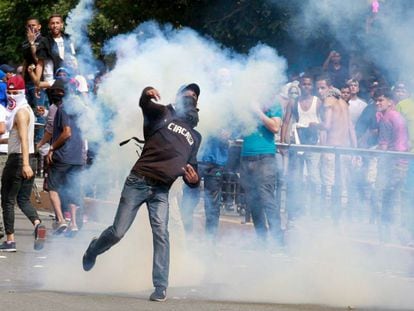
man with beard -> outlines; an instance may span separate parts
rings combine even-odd
[[[37,63],[34,71],[30,72],[29,73],[36,86],[39,86],[43,88],[49,88],[54,82],[54,74],[57,69],[63,66],[69,55],[75,56],[75,49],[68,35],[63,32],[64,24],[62,15],[54,14],[49,17],[48,28],[49,26],[49,33],[40,43],[36,50]]]
[[[185,183],[192,187],[197,187],[199,183],[199,177],[197,171],[197,154],[201,140],[201,135],[193,129],[198,125],[198,116],[197,99],[201,91],[197,84],[192,83],[181,88],[178,93],[175,104],[166,106],[158,104],[153,101],[161,99],[158,91],[152,87],[147,87],[143,90],[139,104],[144,114],[144,135],[145,143],[140,157],[135,164],[125,182],[113,225],[104,230],[100,237],[92,240],[83,257],[83,268],[86,272],[92,269],[98,256],[120,241],[132,224],[140,207],[146,202],[153,235],[153,264],[152,277],[155,290],[150,297],[150,301],[165,301],[168,283],[170,248],[169,244],[168,221],[169,209],[168,196],[170,187],[178,177],[182,176]]]
[[[7,81],[8,107],[9,115],[7,121],[7,129],[10,133],[8,140],[8,158],[3,173],[1,181],[1,201],[5,231],[7,238],[5,242],[0,245],[0,251],[11,252],[16,252],[16,245],[14,237],[14,224],[15,218],[14,207],[17,199],[18,206],[35,227],[35,249],[42,249],[46,234],[46,228],[42,224],[36,210],[30,203],[30,197],[34,181],[34,175],[31,163],[34,158],[34,126],[35,118],[32,110],[28,104],[25,95],[25,85],[22,76],[13,76]]]

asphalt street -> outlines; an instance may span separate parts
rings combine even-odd
[[[49,230],[44,250],[38,251],[33,250],[33,228],[27,219],[17,210],[16,219],[16,253],[0,253],[0,275],[1,310],[61,310],[265,310],[343,310],[356,308],[360,310],[397,310],[414,308],[414,301],[410,294],[414,288],[414,277],[412,270],[413,249],[409,248],[377,245],[366,240],[347,237],[347,241],[363,250],[363,254],[374,253],[379,257],[391,253],[401,262],[401,257],[408,261],[406,265],[390,265],[388,261],[375,266],[360,264],[345,256],[349,250],[339,251],[332,258],[309,257],[302,251],[272,250],[260,257],[254,256],[257,245],[244,243],[242,249],[234,247],[234,239],[224,239],[219,245],[204,249],[201,242],[194,237],[196,253],[209,253],[203,261],[184,256],[180,244],[175,241],[177,234],[172,221],[172,280],[168,293],[168,300],[163,303],[149,302],[148,297],[152,290],[150,274],[152,249],[139,245],[135,238],[138,233],[144,240],[150,237],[150,232],[133,229],[130,235],[125,237],[125,241],[98,260],[97,265],[91,273],[84,272],[81,267],[81,257],[91,237],[101,232],[110,217],[99,222],[89,221],[76,237],[54,236],[51,231],[53,216],[46,212],[40,213]],[[251,236],[255,233],[251,224],[240,225],[241,218],[234,215],[224,215],[222,226],[226,236]],[[299,271],[314,270],[314,279],[298,278]],[[364,287],[365,277],[360,274],[369,271],[366,276],[375,276],[375,280]],[[200,262],[215,269],[203,270],[203,276],[195,267],[201,266]],[[356,271],[358,276],[349,284],[348,276]],[[383,288],[375,288],[376,280],[386,283]],[[389,297],[380,298],[391,289],[397,291]],[[196,217],[200,226],[203,220],[201,211]],[[147,221],[143,215],[136,226]],[[330,267],[328,261],[336,261],[334,268]],[[341,258],[347,267],[343,272]],[[399,304],[390,298],[398,299],[403,297]],[[276,265],[279,270],[272,270]],[[291,240],[296,241],[293,234]]]

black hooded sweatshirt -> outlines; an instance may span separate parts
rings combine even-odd
[[[139,104],[142,109],[144,118],[144,136],[145,142],[143,149],[139,158],[133,167],[131,171],[143,176],[149,177],[169,186],[180,176],[184,175],[183,168],[188,164],[193,166],[197,171],[197,154],[201,141],[201,134],[195,130],[184,120],[176,115],[174,108],[170,105],[166,106],[154,103],[149,96],[145,95],[147,91],[153,87],[148,87],[143,90]],[[189,184],[184,177],[184,181],[191,187],[197,187],[199,183],[195,184]]]

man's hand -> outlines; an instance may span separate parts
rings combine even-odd
[[[27,29],[26,36],[27,34],[27,39],[30,44],[34,44],[36,37],[36,32],[30,27],[28,27]]]
[[[22,174],[24,179],[29,179],[33,177],[34,175],[33,171],[30,165],[23,165],[22,170]]]
[[[197,173],[194,169],[190,164],[187,164],[185,168],[182,168],[184,172],[184,177],[187,182],[191,184],[195,184],[198,182],[199,178],[198,174]]]
[[[44,106],[37,106],[36,109],[36,113],[38,116],[42,116],[44,115],[46,111]]]
[[[30,74],[35,72],[36,66],[35,64],[30,64],[27,68],[27,70]]]
[[[46,157],[46,161],[48,165],[52,164],[53,162],[52,158],[53,156],[53,151],[54,150],[50,149]]]
[[[159,90],[154,89],[150,89],[146,91],[146,95],[157,100],[158,102],[161,98],[161,97],[158,91]]]
[[[40,98],[40,93],[41,89],[39,87],[35,87],[35,96],[36,98]]]

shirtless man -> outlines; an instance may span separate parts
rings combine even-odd
[[[318,93],[323,103],[324,111],[323,120],[318,127],[326,132],[326,136],[321,143],[328,146],[345,147],[356,147],[356,138],[354,128],[350,117],[348,105],[340,96],[340,91],[334,88],[331,84],[329,78],[325,77],[318,77],[316,84]],[[322,178],[323,189],[325,194],[326,203],[329,204],[332,193],[332,188],[335,184],[335,154],[322,154],[321,164]],[[341,156],[341,162],[340,173],[341,171],[340,181],[341,194],[345,199],[347,196],[347,167],[350,161],[349,157],[345,156]]]

